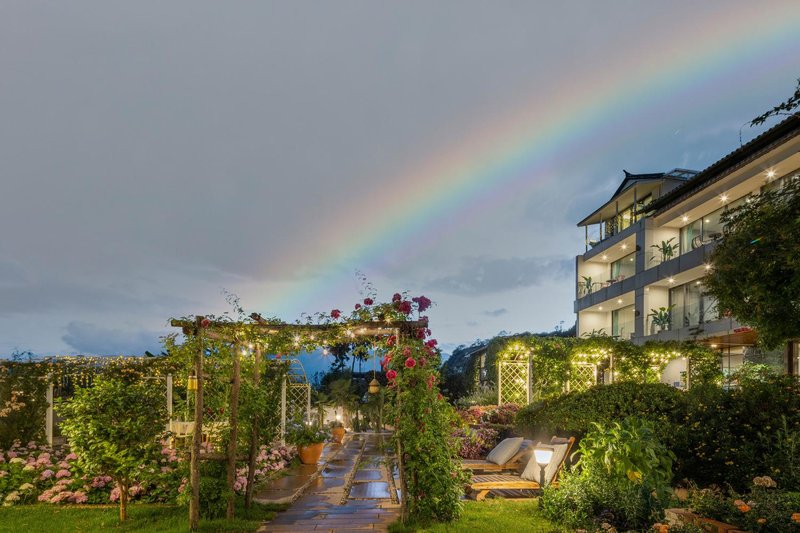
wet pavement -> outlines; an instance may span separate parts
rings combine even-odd
[[[256,501],[272,501],[273,497],[292,490],[297,498],[287,511],[279,513],[274,520],[261,527],[257,532],[318,532],[343,533],[353,531],[387,531],[390,524],[399,518],[400,507],[392,455],[390,434],[356,433],[346,437],[343,445],[328,444],[318,466],[305,467],[305,472],[281,478],[256,496]],[[296,496],[301,490],[303,495]]]

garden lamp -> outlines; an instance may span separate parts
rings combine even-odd
[[[553,453],[553,448],[549,446],[545,446],[539,445],[534,450],[534,454],[536,462],[540,468],[540,485],[543,489],[545,485],[545,471],[551,460]]]
[[[195,375],[189,375],[187,381],[187,390],[190,391],[196,391],[198,387],[197,378]]]
[[[368,390],[370,394],[376,394],[379,392],[380,386],[379,381],[375,378],[373,378],[369,385],[369,389]]]

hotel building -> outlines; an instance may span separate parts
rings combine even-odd
[[[574,307],[577,317],[577,336],[601,333],[641,343],[651,340],[698,340],[719,349],[723,371],[729,373],[746,361],[768,364],[798,375],[798,343],[790,343],[784,348],[767,353],[756,347],[756,333],[720,310],[702,285],[710,253],[726,230],[719,218],[725,211],[741,204],[764,190],[779,187],[800,174],[800,117],[791,117],[699,172],[681,169],[655,174],[625,174],[623,181],[611,198],[577,225],[585,228],[585,253],[576,257],[576,293]],[[662,381],[679,386],[684,363],[676,360],[663,372]]]

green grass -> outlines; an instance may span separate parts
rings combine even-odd
[[[118,521],[118,506],[96,505],[64,505],[40,504],[9,507],[0,507],[0,533],[50,533],[57,531],[66,533],[99,531],[161,533],[186,533],[188,529],[188,511],[185,507],[150,504],[130,504],[128,510],[128,519],[124,524]],[[285,506],[266,506],[254,504],[253,508],[248,511],[238,506],[235,520],[201,520],[200,532],[216,533],[253,532],[266,520],[272,519],[277,511],[285,509]]]
[[[488,533],[511,533],[521,532],[552,533],[565,531],[541,516],[538,511],[538,500],[521,500],[515,501],[498,498],[481,502],[465,501],[463,514],[458,521],[448,524],[408,524],[404,526],[398,523],[392,524],[389,529],[390,533],[404,533],[419,532],[430,533],[453,532]]]

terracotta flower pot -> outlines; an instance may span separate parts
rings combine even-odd
[[[302,463],[305,464],[316,464],[321,456],[324,448],[324,443],[320,442],[320,443],[311,444],[306,446],[298,446],[298,454]]]
[[[332,437],[333,441],[337,443],[341,443],[345,434],[345,428],[343,427],[336,427],[332,429]]]

